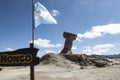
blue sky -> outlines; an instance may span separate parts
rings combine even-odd
[[[35,2],[39,2],[46,7],[51,14],[56,20],[58,24],[42,24],[38,26],[35,30],[35,46],[40,49],[39,51],[39,55],[41,56],[46,53],[49,52],[59,53],[63,48],[65,39],[62,37],[64,31],[70,32],[78,35],[77,39],[73,42],[73,45],[72,52],[76,54],[84,53],[89,54],[116,54],[120,53],[120,8],[120,0],[35,0]],[[31,41],[31,37],[32,17],[32,9],[31,0],[10,0],[12,1],[6,0],[0,0],[0,37],[1,35],[0,42],[0,51],[13,50],[19,49],[20,48],[29,47],[29,42]]]

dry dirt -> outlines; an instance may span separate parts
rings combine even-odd
[[[79,65],[78,67],[77,65],[72,68],[61,67],[53,65],[45,65],[39,64],[41,65],[35,66],[35,80],[120,80],[120,65],[115,65],[101,68],[97,68],[92,66],[85,67],[84,69],[80,69]],[[30,80],[30,68],[28,67],[4,67],[0,73],[0,80]]]

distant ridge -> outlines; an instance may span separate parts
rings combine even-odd
[[[102,57],[113,58],[120,58],[120,54],[115,54],[111,55],[101,55]]]

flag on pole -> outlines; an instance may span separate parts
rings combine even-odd
[[[34,10],[35,8],[34,13],[35,27],[35,28],[39,26],[41,24],[57,24],[57,21],[55,19],[46,8],[47,7],[44,7],[40,2],[36,2],[38,3],[35,3],[35,7]]]

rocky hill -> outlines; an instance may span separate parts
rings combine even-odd
[[[77,65],[78,67],[78,65],[81,66],[90,66],[103,67],[108,66],[112,64],[112,61],[110,61],[106,58],[100,57],[102,56],[94,55],[89,56],[84,54],[80,55],[81,54],[74,55],[76,54],[62,55],[51,53],[49,53],[45,55],[41,58],[41,64],[45,65],[49,65],[48,64],[59,66],[62,67],[71,68]]]
[[[46,65],[53,65],[62,67],[71,68],[75,67],[76,63],[75,65],[74,62],[71,61],[65,58],[65,57],[58,54],[50,53],[49,53],[45,55],[41,58],[41,64]]]

